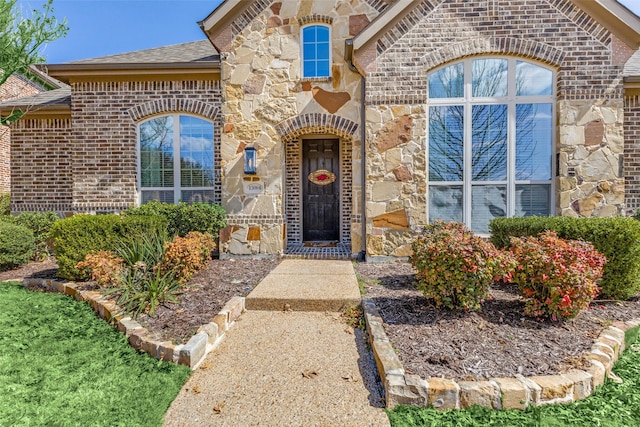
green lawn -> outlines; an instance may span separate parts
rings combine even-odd
[[[0,283],[0,426],[160,426],[165,412],[190,374],[190,370],[186,367],[158,361],[144,354],[140,354],[128,345],[126,338],[111,326],[96,316],[87,304],[77,302],[63,295],[27,291],[19,283]]]
[[[422,426],[445,427],[495,426],[506,427],[596,427],[640,427],[640,340],[635,336],[634,343],[621,357],[613,370],[623,381],[622,385],[608,381],[590,397],[572,404],[534,407],[524,411],[509,410],[497,411],[477,407],[469,410],[457,411],[437,411],[432,409],[408,407],[398,407],[388,413],[392,427],[413,427]]]

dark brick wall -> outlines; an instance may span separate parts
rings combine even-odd
[[[25,96],[34,95],[44,90],[41,86],[19,76],[13,75],[0,87],[0,102]],[[0,193],[2,193],[10,191],[10,128],[5,126],[0,126]]]
[[[633,213],[633,211],[640,208],[640,96],[626,97],[625,104],[625,112],[624,116],[625,126],[624,133],[625,139],[624,164],[625,190],[625,207],[628,213]]]
[[[376,46],[377,58],[372,57],[370,49],[364,49],[360,57],[356,55],[361,67],[367,69],[367,102],[371,104],[413,104],[426,102],[428,71],[451,60],[478,54],[511,54],[543,61],[558,67],[558,98],[566,99],[621,98],[621,82],[616,80],[622,69],[619,58],[612,62],[612,38],[609,32],[568,0],[514,0],[456,1],[426,0],[378,41]]]
[[[72,84],[73,155],[73,211],[117,211],[137,203],[136,182],[136,123],[154,115],[176,113],[192,113],[213,120],[215,141],[216,169],[219,170],[220,158],[220,133],[221,121],[219,111],[222,102],[219,81],[161,81],[157,82],[81,82]],[[217,200],[221,200],[219,177],[216,188]]]
[[[71,119],[30,119],[26,118],[12,124],[11,194],[11,211],[16,213],[27,211],[55,211],[61,213],[70,212],[72,199],[72,177],[71,154],[72,140]]]

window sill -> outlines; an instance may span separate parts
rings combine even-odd
[[[303,77],[301,80],[301,82],[330,82],[332,81],[332,77],[331,76],[328,76],[324,77]]]

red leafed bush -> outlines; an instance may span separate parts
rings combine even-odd
[[[482,301],[488,296],[489,288],[494,281],[504,278],[513,267],[513,260],[509,253],[504,254],[496,249],[493,244],[475,235],[462,224],[437,221],[425,227],[423,233],[412,242],[413,256],[409,259],[416,270],[417,286],[427,298],[432,299],[437,307],[445,307],[451,309],[478,310]]]
[[[526,299],[525,314],[536,317],[549,316],[554,320],[561,318],[572,318],[588,307],[590,301],[598,295],[599,289],[597,282],[601,278],[606,258],[595,250],[592,244],[579,240],[566,240],[559,238],[555,232],[547,231],[535,237],[512,238],[510,251],[518,263],[511,280],[517,284]]]
[[[212,236],[208,233],[190,232],[184,237],[175,236],[174,240],[165,244],[165,250],[162,262],[159,264],[158,269],[163,272],[169,273],[170,272],[174,273],[177,281],[182,284],[186,283],[198,270],[205,266],[207,260],[211,259],[211,252],[215,249],[216,245]]]
[[[89,274],[92,280],[102,287],[111,287],[116,286],[120,278],[124,263],[123,259],[116,256],[110,251],[101,250],[96,252],[92,252],[86,255],[84,261],[79,262],[75,267],[83,273]]]

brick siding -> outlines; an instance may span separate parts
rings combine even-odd
[[[214,131],[215,169],[219,172],[220,162],[220,133],[221,121],[219,113],[221,102],[220,86],[218,81],[152,81],[148,82],[81,82],[72,84],[73,155],[73,210],[77,212],[100,212],[117,211],[135,205],[137,201],[136,176],[137,167],[136,148],[136,123],[157,114],[192,113],[213,120]],[[215,189],[216,201],[220,201],[220,178],[217,172]]]
[[[7,80],[0,88],[0,102],[25,96],[34,95],[44,90],[41,86],[20,76],[12,75]],[[9,127],[0,125],[0,194],[10,191],[10,142],[11,136]]]
[[[11,164],[12,182],[11,211],[16,213],[28,211],[54,211],[62,214],[72,211],[72,167],[71,162],[72,132],[70,119],[30,119],[26,118],[18,121],[12,125],[12,160]]]
[[[624,117],[625,127],[624,136],[625,140],[624,165],[625,189],[625,206],[627,213],[631,213],[640,207],[640,96],[629,97],[625,101],[625,112]]]
[[[441,56],[442,62],[479,54],[512,54],[543,61],[558,68],[558,99],[574,99],[621,98],[622,86],[619,77],[622,67],[612,64],[611,35],[595,21],[567,0],[526,0],[446,1],[427,0],[405,19],[401,21],[377,42],[377,59],[366,57],[367,50],[355,58],[370,71],[367,77],[367,104],[422,104],[426,102],[428,71],[445,62],[434,63],[434,57]]]

